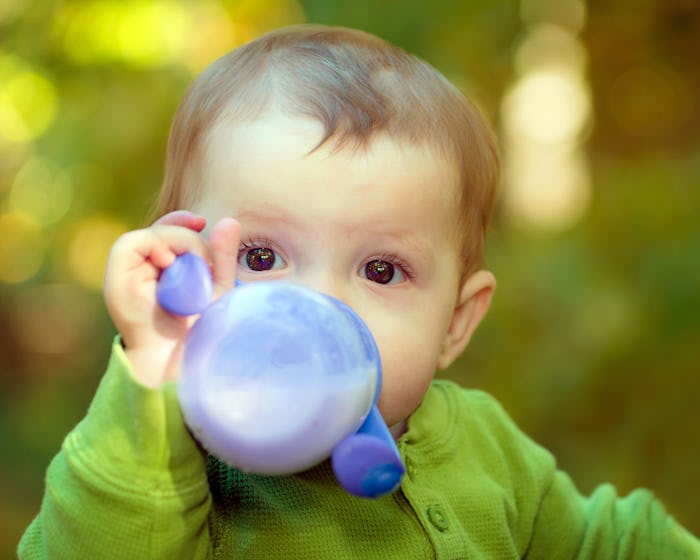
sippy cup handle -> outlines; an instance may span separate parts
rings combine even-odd
[[[162,308],[169,312],[177,315],[186,316],[197,314],[204,310],[211,301],[213,292],[213,283],[209,269],[204,260],[196,255],[188,252],[181,255],[167,268],[163,272],[157,284],[156,295],[158,302]]]
[[[374,498],[393,492],[399,485],[405,470],[395,442],[377,407],[377,403],[381,387],[381,369],[378,350],[367,328],[356,313],[343,303],[339,302],[365,336],[375,356],[378,368],[377,383],[373,404],[366,419],[357,432],[342,439],[333,449],[331,461],[336,478],[344,490],[361,497]],[[159,305],[171,313],[185,316],[200,313],[210,304],[213,291],[211,274],[207,265],[201,258],[191,253],[179,255],[171,266],[164,270],[158,283],[156,294]]]

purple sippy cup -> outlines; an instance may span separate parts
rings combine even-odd
[[[301,286],[281,281],[240,284],[210,304],[212,289],[210,272],[202,259],[186,252],[162,273],[157,290],[158,303],[167,311],[181,315],[200,314],[185,342],[178,395],[185,420],[195,438],[213,455],[243,471],[269,475],[280,475],[303,471],[330,457],[337,480],[347,491],[362,497],[378,497],[392,492],[398,486],[405,471],[395,443],[376,406],[381,386],[381,366],[378,350],[370,332],[359,316],[341,301]]]

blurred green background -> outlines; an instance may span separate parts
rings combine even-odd
[[[164,146],[171,116],[186,85],[210,60],[239,44],[279,25],[309,21],[358,27],[382,36],[433,63],[474,100],[499,131],[504,153],[503,193],[493,224],[487,264],[500,281],[493,309],[465,355],[445,375],[496,394],[523,429],[553,451],[584,492],[607,480],[625,493],[638,486],[651,487],[680,521],[700,535],[700,357],[700,105],[700,6],[695,0],[470,0],[355,0],[208,0],[199,2],[148,0],[0,1],[0,318],[0,557],[11,557],[20,534],[39,507],[45,468],[66,434],[83,415],[104,368],[113,331],[100,296],[104,262],[111,243],[122,232],[142,225],[162,176]]]

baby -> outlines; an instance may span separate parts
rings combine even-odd
[[[491,396],[432,378],[463,351],[489,307],[495,284],[494,275],[482,269],[486,231],[498,180],[498,157],[492,133],[472,105],[431,66],[369,34],[345,29],[303,26],[273,32],[237,49],[214,63],[192,84],[177,113],[170,135],[166,175],[158,207],[159,220],[151,227],[124,235],[113,247],[106,272],[105,301],[119,333],[106,374],[84,421],[71,432],[47,473],[47,488],[41,511],[24,536],[19,551],[22,558],[410,558],[700,558],[700,543],[671,519],[647,491],[638,491],[621,500],[607,484],[585,498],[556,466],[553,458],[519,431]],[[174,389],[182,345],[192,320],[167,314],[155,301],[155,287],[161,271],[187,250],[204,257],[211,266],[216,296],[233,287],[235,281],[290,280],[342,299],[364,319],[378,343],[384,371],[379,409],[394,435],[408,472],[396,493],[372,501],[354,497],[338,487],[327,461],[294,476],[268,477],[244,473],[207,456],[185,428]]]

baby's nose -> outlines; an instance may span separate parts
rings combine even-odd
[[[349,293],[345,282],[335,272],[328,270],[319,270],[315,271],[308,271],[299,275],[296,281],[304,286],[324,294],[329,295],[344,302],[349,305],[348,297]]]

